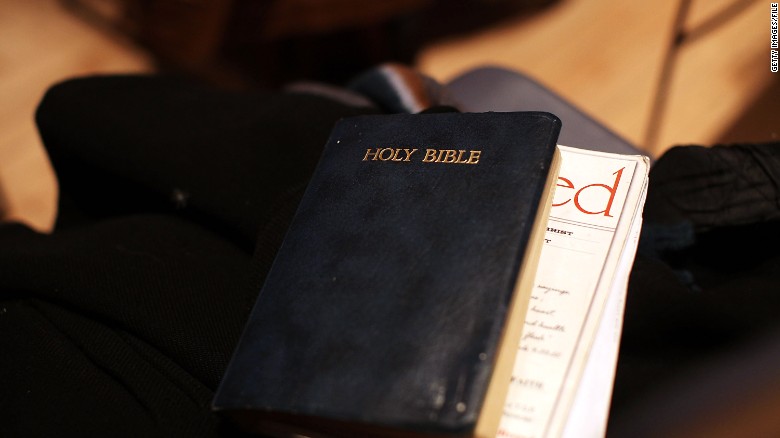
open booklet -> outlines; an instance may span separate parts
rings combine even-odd
[[[628,278],[637,247],[648,180],[649,160],[643,156],[611,154],[559,146],[562,154],[562,163],[530,304],[521,338],[508,396],[498,436],[515,438],[546,437],[596,437],[605,435],[618,351]]]

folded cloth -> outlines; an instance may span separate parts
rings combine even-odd
[[[675,147],[665,153],[664,158],[653,167],[654,177],[660,181],[654,184],[654,191],[648,195],[647,204],[649,208],[645,218],[651,222],[668,224],[685,222],[689,223],[698,231],[705,231],[717,227],[738,225],[780,219],[780,143],[752,144],[718,145],[707,148],[699,146]]]
[[[168,77],[126,77],[81,78],[56,85],[47,92],[37,112],[38,127],[60,183],[59,213],[53,234],[43,236],[17,224],[0,225],[0,401],[0,436],[212,436],[230,433],[210,411],[210,402],[256,296],[334,121],[340,118],[376,110],[348,106],[319,96],[291,93],[231,93]]]
[[[780,245],[780,209],[778,185],[780,178],[780,143],[705,147],[689,146],[672,148],[660,158],[651,170],[640,249],[631,274],[610,422],[610,436],[668,436],[673,434],[673,419],[664,412],[666,403],[643,403],[643,400],[671,400],[682,398],[682,383],[713,372],[721,362],[744,356],[740,351],[748,345],[776,334],[780,328],[780,255],[776,250]],[[730,369],[721,376],[732,388],[741,382],[745,388],[752,377],[736,369]],[[699,402],[675,408],[674,416],[679,420],[702,406]],[[709,389],[687,387],[689,399],[692,393],[706,393]],[[724,390],[720,395],[726,401],[737,394]],[[639,405],[644,412],[631,411]]]

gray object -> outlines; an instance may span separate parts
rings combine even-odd
[[[627,154],[646,154],[627,141],[616,134],[552,91],[521,73],[503,68],[488,66],[471,70],[452,80],[447,86],[450,97],[458,103],[461,110],[471,112],[502,111],[543,111],[553,113],[561,119],[563,126],[558,140],[560,144],[585,149]]]

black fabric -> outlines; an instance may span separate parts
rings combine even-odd
[[[366,112],[315,96],[277,93],[232,93],[203,87],[174,78],[131,76],[94,78],[69,82],[52,88],[44,98],[37,115],[40,133],[56,171],[64,204],[59,215],[58,228],[67,227],[85,217],[92,220],[143,212],[172,213],[195,220],[229,237],[244,249],[252,250],[259,225],[268,222],[279,193],[307,179],[317,161],[323,144],[335,120],[344,116]]]
[[[609,436],[664,436],[676,425],[663,415],[664,405],[644,403],[643,399],[671,400],[696,393],[717,392],[710,388],[682,387],[682,382],[693,381],[696,376],[714,372],[718,362],[737,357],[748,360],[740,353],[745,346],[776,333],[780,327],[780,232],[780,191],[780,143],[710,147],[689,146],[670,149],[652,168],[639,253],[632,270],[626,307],[624,328],[613,398]],[[724,386],[746,386],[751,377],[736,369],[726,369],[719,379]],[[655,417],[649,421],[660,429],[648,429],[648,424],[637,420]],[[724,391],[719,395],[727,400],[733,395]],[[636,406],[641,406],[645,412],[637,413]],[[689,405],[678,409],[697,409]]]
[[[666,152],[653,169],[654,189],[648,196],[645,218],[649,223],[667,225],[678,223],[688,223],[698,232],[703,232],[719,227],[735,226],[780,219],[780,143],[752,144],[718,145],[708,148],[697,146],[675,147]]]
[[[314,96],[274,93],[229,93],[170,78],[152,77],[98,77],[70,81],[53,87],[44,97],[37,114],[38,127],[60,182],[60,212],[52,235],[38,234],[17,223],[0,225],[0,436],[209,436],[233,433],[210,412],[210,402],[265,275],[334,122],[341,117],[366,112]]]

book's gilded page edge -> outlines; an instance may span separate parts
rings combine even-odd
[[[475,427],[473,437],[494,438],[498,430],[504,407],[522,329],[526,317],[546,227],[547,219],[549,215],[561,161],[560,150],[556,147],[540,203],[529,239],[529,245],[523,259],[511,302],[509,306],[497,353],[496,360],[479,418]]]

